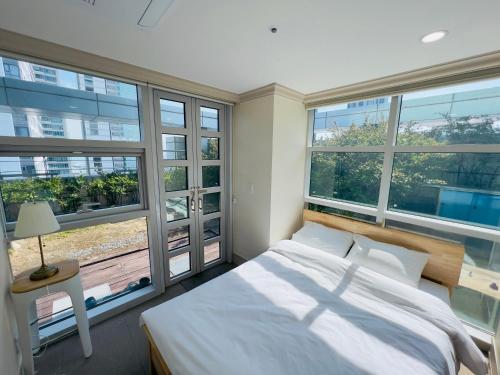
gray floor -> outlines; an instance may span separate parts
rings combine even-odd
[[[222,264],[183,281],[167,289],[165,294],[92,327],[90,331],[93,347],[93,354],[88,360],[83,357],[78,335],[74,334],[63,340],[49,346],[41,356],[35,359],[37,374],[42,375],[84,374],[129,375],[142,375],[148,373],[147,341],[138,323],[141,312],[192,289],[232,269],[234,265]]]

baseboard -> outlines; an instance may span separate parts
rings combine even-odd
[[[233,258],[232,256],[233,264],[236,264],[234,265],[238,266],[246,262],[248,260],[243,257],[235,253],[233,253]]]

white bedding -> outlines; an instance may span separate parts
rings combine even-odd
[[[444,302],[448,305],[450,305],[450,297],[448,288],[444,286],[423,278],[422,278],[419,283],[418,287],[420,290],[430,294],[438,298]]]
[[[414,374],[456,374],[459,360],[477,374],[487,373],[487,362],[447,304],[434,296],[361,267],[352,264],[347,260],[292,241],[280,241],[267,252],[231,271],[191,291],[144,312],[140,322],[147,324],[153,338],[173,374]]]

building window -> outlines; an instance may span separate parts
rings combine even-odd
[[[52,137],[64,137],[65,134],[64,129],[64,124],[63,119],[55,117],[41,116],[40,120],[42,131],[44,136],[49,138]]]
[[[312,129],[312,141],[308,148],[308,171],[309,181],[305,201],[334,214],[352,212],[354,218],[375,218],[376,222],[421,232],[439,231],[438,237],[456,239],[465,224],[468,235],[457,238],[465,245],[466,252],[460,284],[453,297],[453,308],[463,319],[494,333],[500,294],[500,256],[495,253],[499,251],[500,225],[500,78],[408,93],[390,98],[385,97],[335,105],[314,110]],[[468,305],[467,301],[478,301],[476,306]]]
[[[20,79],[20,72],[18,63],[16,60],[8,58],[0,58],[0,60],[3,60],[3,66],[6,78]]]
[[[36,82],[51,84],[57,84],[57,70],[55,69],[33,64],[32,69],[35,83]]]

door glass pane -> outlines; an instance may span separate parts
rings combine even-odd
[[[341,200],[374,206],[377,205],[382,172],[384,153],[376,153],[320,152],[313,152],[312,156],[310,178],[310,195],[316,197],[331,200]]]
[[[204,246],[204,263],[206,264],[216,260],[220,258],[220,242],[216,242],[209,245]]]
[[[204,240],[207,240],[215,237],[220,236],[220,218],[216,218],[204,222]]]
[[[202,169],[202,182],[203,188],[215,187],[220,186],[220,167],[218,166],[203,166]]]
[[[164,167],[164,175],[165,191],[168,192],[184,190],[187,190],[188,185],[187,174],[187,167]]]
[[[166,200],[167,222],[170,222],[185,219],[189,217],[188,202],[189,197],[173,197]]]
[[[160,104],[161,118],[162,126],[174,128],[185,128],[185,103],[168,100],[160,99]]]
[[[171,251],[183,247],[190,245],[190,229],[189,225],[183,226],[171,229],[168,233],[168,251]]]
[[[166,160],[187,160],[186,145],[186,136],[184,135],[162,134],[163,154],[163,158]]]
[[[205,160],[217,160],[220,158],[219,153],[219,138],[207,137],[202,137],[201,140],[201,147],[202,159]]]
[[[174,277],[187,272],[191,270],[190,261],[190,252],[187,252],[173,257],[169,259],[170,277]]]
[[[213,193],[205,194],[203,197],[203,214],[208,214],[220,211],[220,192],[215,192],[217,193]]]
[[[361,145],[365,146],[378,145],[382,145],[385,143],[388,124],[391,97],[379,97],[381,98],[368,99],[319,108],[314,111],[313,140],[313,146],[356,146]]]
[[[203,130],[214,131],[219,131],[219,118],[218,120],[219,114],[217,109],[216,109],[204,107],[200,107],[201,115],[201,127]]]

